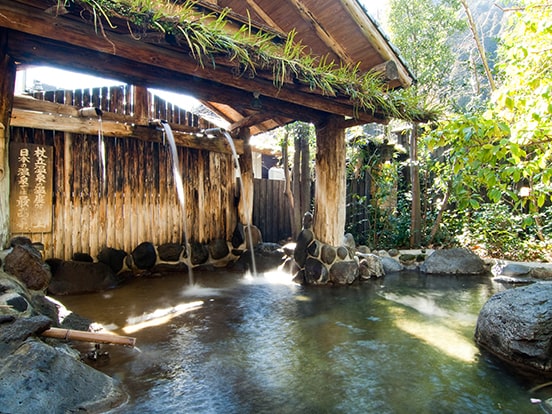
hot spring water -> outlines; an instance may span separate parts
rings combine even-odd
[[[61,301],[71,310],[101,324],[116,333],[136,336],[138,349],[103,344],[99,359],[89,362],[98,369],[119,380],[130,395],[128,404],[113,411],[119,413],[298,413],[542,413],[538,400],[548,398],[547,388],[535,394],[528,391],[543,380],[520,377],[483,354],[474,346],[473,335],[478,312],[489,297],[502,288],[487,277],[424,276],[417,274],[388,275],[384,279],[337,288],[305,287],[292,284],[290,276],[276,272],[250,276],[219,270],[215,272],[197,271],[195,276],[174,274],[159,278],[141,278],[117,289],[95,294],[61,297]],[[181,208],[185,207],[184,190],[173,134],[166,121],[157,125],[163,128],[171,151],[176,190]],[[225,130],[217,130],[229,141],[241,186],[241,174],[233,141]],[[103,150],[100,118],[99,151]],[[251,246],[251,232],[246,233]]]
[[[59,298],[73,311],[103,324],[117,333],[136,336],[139,350],[110,345],[101,346],[111,357],[99,360],[91,364],[121,381],[131,396],[128,404],[113,411],[119,413],[322,413],[542,413],[540,405],[530,402],[532,398],[548,398],[549,388],[532,395],[528,390],[544,381],[521,377],[480,352],[474,345],[473,334],[478,312],[490,295],[503,288],[486,277],[426,276],[418,274],[387,275],[384,279],[337,288],[305,287],[292,284],[289,276],[276,272],[252,277],[220,270],[216,272],[195,271],[196,285],[190,287],[185,274],[149,279],[138,279],[120,288],[102,293]]]

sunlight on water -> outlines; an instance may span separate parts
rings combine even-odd
[[[129,317],[127,320],[127,325],[121,329],[127,334],[134,333],[143,329],[168,323],[171,320],[187,312],[190,312],[198,309],[205,303],[202,301],[196,301],[188,303],[182,303],[169,308],[158,309],[150,313],[135,317]]]
[[[242,280],[242,283],[247,284],[272,284],[293,285],[297,285],[292,279],[292,275],[286,272],[278,270],[273,270],[275,271],[270,271],[261,273],[255,276],[249,271],[245,274]]]
[[[446,327],[427,323],[404,319],[396,319],[395,326],[407,333],[421,340],[425,343],[437,349],[452,358],[460,360],[464,362],[472,363],[476,361],[476,356],[480,353],[471,340],[469,341],[461,335]]]

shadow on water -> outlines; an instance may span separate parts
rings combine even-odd
[[[473,333],[478,312],[489,297],[502,287],[485,278],[476,277],[424,276],[416,273],[389,275],[383,279],[339,288],[310,288],[291,284],[289,276],[274,272],[253,277],[225,271],[196,272],[196,285],[189,287],[186,275],[172,275],[154,279],[142,279],[115,290],[91,295],[63,297],[62,302],[77,313],[95,320],[124,335],[126,327],[157,319],[158,323],[141,326],[133,333],[140,351],[114,346],[103,346],[111,354],[108,360],[96,363],[97,368],[120,380],[130,394],[129,404],[115,411],[123,413],[147,412],[226,413],[366,412],[371,413],[541,413],[541,408],[529,400],[535,396],[527,391],[535,384],[528,379],[513,374],[479,352],[473,342]]]

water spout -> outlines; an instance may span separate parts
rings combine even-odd
[[[221,135],[226,138],[231,149],[235,166],[236,174],[241,191],[242,199],[245,211],[249,213],[249,208],[246,195],[245,196],[244,186],[241,174],[241,168],[240,168],[238,155],[235,146],[234,142],[230,134],[224,128],[215,128],[202,131],[207,135],[207,134],[215,136],[217,135]],[[246,221],[246,236],[251,252],[251,263],[253,276],[257,276],[256,265],[254,253],[253,239],[252,237],[251,224],[248,215]]]
[[[164,120],[151,120],[150,125],[163,130],[164,134],[168,142],[172,158],[172,169],[180,207],[184,223],[184,245],[187,252],[189,252],[187,242],[188,232],[185,211],[186,206],[184,188],[182,178],[182,174],[180,170],[178,154],[173,132],[168,122]],[[189,279],[190,285],[194,285],[193,273],[191,263],[188,265]]]

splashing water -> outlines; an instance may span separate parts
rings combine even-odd
[[[188,231],[187,226],[187,222],[185,218],[185,196],[182,175],[180,169],[177,149],[173,133],[169,123],[162,119],[160,122],[168,142],[172,158],[172,165],[173,175],[182,216],[184,219],[184,243],[186,251],[188,252],[187,239]],[[194,284],[194,279],[191,263],[188,267],[189,282],[191,286]]]

